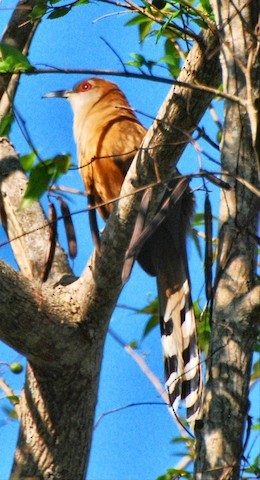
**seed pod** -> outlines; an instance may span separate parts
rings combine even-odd
[[[212,301],[212,265],[213,261],[212,246],[212,215],[211,206],[208,193],[207,191],[206,194],[204,207],[205,229],[205,290],[207,301]]]
[[[213,174],[208,172],[205,172],[205,177],[212,183],[216,185],[221,188],[228,190],[229,190],[232,188],[230,184],[217,177]]]
[[[57,216],[56,209],[53,203],[49,201],[49,245],[48,250],[46,256],[44,268],[42,275],[42,281],[43,283],[47,281],[52,265],[54,257],[56,245],[57,235]]]
[[[65,202],[63,198],[59,197],[58,197],[60,204],[62,216],[66,233],[68,245],[68,252],[71,259],[75,258],[77,254],[77,247],[76,236],[74,227],[68,204]]]
[[[94,195],[90,194],[88,196],[89,216],[89,220],[91,233],[94,244],[99,255],[101,253],[100,246],[100,239],[98,226],[97,222],[95,204],[95,200]]]

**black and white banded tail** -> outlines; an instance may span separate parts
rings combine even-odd
[[[187,409],[187,417],[189,421],[194,421],[198,416],[200,407],[202,390],[201,369],[196,330],[196,322],[191,299],[186,247],[186,240],[194,205],[194,198],[188,187],[180,198],[169,209],[166,217],[144,244],[138,256],[138,261],[146,272],[157,277],[161,332],[165,367],[166,385],[170,402],[173,407],[176,400],[180,398],[184,401]],[[163,202],[171,194],[167,190]]]
[[[201,369],[200,358],[197,340],[195,316],[191,301],[190,290],[188,279],[185,279],[182,286],[174,292],[169,290],[166,292],[167,298],[166,308],[163,317],[161,317],[161,330],[165,369],[166,383],[166,387],[169,397],[171,405],[175,408],[175,402],[180,399],[183,400],[187,410],[187,419],[191,422],[198,418],[201,401],[202,384],[201,377]]]

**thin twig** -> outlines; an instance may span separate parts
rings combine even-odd
[[[101,39],[108,47],[114,54],[119,61],[124,70],[125,73],[127,73],[127,70],[124,63],[122,59],[118,53],[109,43],[103,36],[100,37]]]
[[[11,388],[5,381],[4,379],[0,377],[0,387],[4,392],[6,395],[6,396],[12,404],[16,412],[18,418],[20,419],[21,415],[20,407],[19,404],[19,400],[16,400],[16,396],[17,397]]]
[[[209,110],[213,120],[216,124],[220,131],[222,131],[223,127],[223,126],[219,118],[215,109],[211,103],[209,106]]]
[[[50,187],[50,191],[53,192],[62,192],[79,195],[87,197],[86,191],[83,191],[76,189],[63,186],[57,186],[53,185]]]
[[[198,136],[197,138],[202,138],[208,142],[209,144],[210,145],[218,151],[219,151],[219,145],[206,134],[205,129],[198,126],[197,128]]]
[[[58,72],[62,74],[80,74],[92,75],[124,77],[163,83],[164,84],[172,85],[176,85],[194,90],[200,91],[204,91],[225,99],[232,101],[242,106],[246,106],[246,102],[238,96],[229,94],[218,90],[219,89],[214,88],[201,84],[193,84],[176,80],[148,74],[142,73],[131,72],[127,71],[121,72],[117,70],[93,69],[62,69],[57,67],[55,68],[36,69],[32,71],[22,71],[19,73],[27,75],[50,74],[55,74]],[[4,76],[8,74],[13,73],[12,71],[0,74]]]
[[[181,433],[186,438],[191,435],[184,425],[183,425],[173,409],[169,404],[169,400],[168,395],[165,390],[163,386],[159,380],[149,368],[143,357],[140,356],[131,346],[127,344],[110,328],[108,332],[125,350],[133,359],[137,364],[142,371],[152,384],[163,400],[168,407],[168,410],[178,429]]]
[[[123,198],[126,198],[141,192],[144,192],[146,189],[155,187],[159,185],[167,185],[167,182],[160,181],[156,181],[151,183],[148,185],[136,189],[134,193],[133,192],[126,194],[122,196],[120,195],[113,199],[108,202],[102,202],[92,207],[87,207],[83,209],[78,210],[74,212],[71,212],[71,216],[80,214],[85,213],[91,210],[100,208],[117,202]],[[239,176],[232,174],[226,171],[219,171],[215,172],[210,172],[212,175],[216,175],[227,176],[236,180],[243,184],[244,186],[258,197],[260,197],[260,191],[250,183],[244,179]],[[6,240],[0,243],[0,248],[11,243],[15,240],[17,240],[25,236],[33,233],[42,229],[49,227],[49,222],[47,222],[41,226],[19,235],[14,238]],[[209,172],[202,170],[202,171],[196,173],[185,175],[175,175],[173,179],[178,179],[186,177],[190,179],[196,178],[200,178],[204,176],[207,176]],[[56,221],[59,221],[64,217],[58,216]]]
[[[105,14],[99,17],[92,21],[93,25],[94,24],[104,19],[119,15],[126,15],[129,13],[124,11],[120,11],[118,12],[114,12]]]
[[[98,427],[101,421],[104,417],[117,412],[133,407],[141,406],[145,406],[149,405],[154,406],[154,405],[165,406],[165,403],[163,402],[136,402],[134,403],[129,404],[119,407],[115,408],[101,414],[97,420],[94,426],[94,430]]]

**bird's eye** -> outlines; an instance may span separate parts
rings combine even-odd
[[[84,82],[80,84],[79,88],[80,92],[84,92],[91,89],[92,87],[92,85],[88,82]]]

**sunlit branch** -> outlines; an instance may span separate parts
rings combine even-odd
[[[233,175],[226,171],[210,172],[203,170],[196,173],[185,175],[176,175],[172,178],[176,179],[187,178],[191,180],[193,178],[200,178],[204,176],[210,181],[214,183],[221,188],[227,188],[227,184],[226,184],[215,175],[222,176],[226,176],[232,178],[236,180],[242,184],[249,190],[258,197],[260,197],[260,191],[249,182],[239,176]],[[94,206],[84,208],[71,213],[71,216],[82,214],[87,212],[91,210],[100,208],[109,204],[115,203],[124,198],[134,195],[138,193],[143,192],[149,188],[153,188],[161,184],[167,185],[167,183],[159,180],[150,184],[136,189],[134,193],[125,194],[124,196],[121,195],[113,199],[108,202],[102,202]],[[14,238],[6,240],[0,243],[0,248],[11,243],[15,240],[17,240],[23,237],[31,234],[42,229],[49,227],[50,222],[46,222],[41,226],[19,235]],[[58,216],[57,221],[63,220],[63,216]]]

